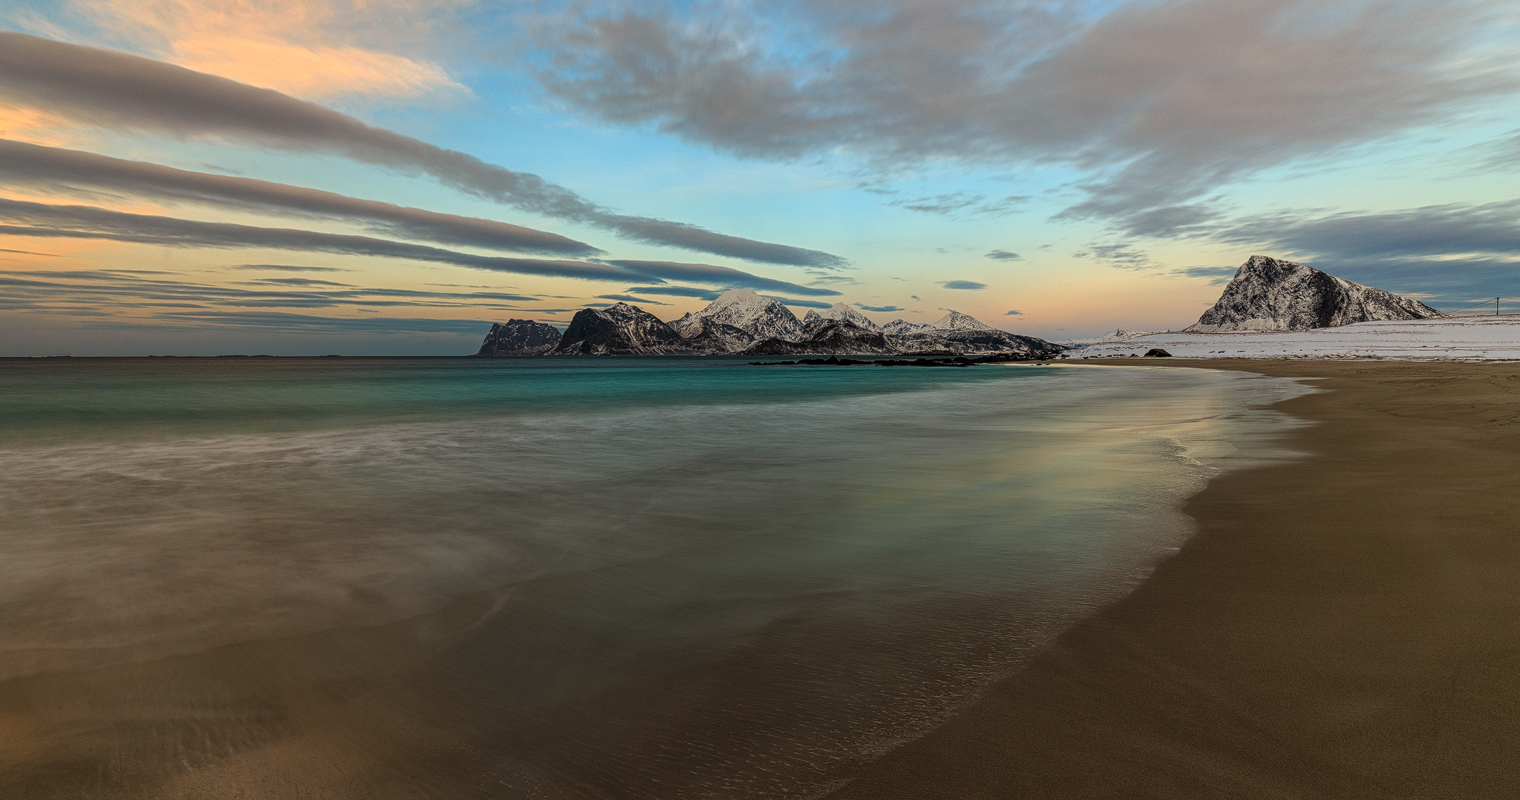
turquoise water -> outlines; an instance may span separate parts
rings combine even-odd
[[[1023,374],[987,368],[756,368],[743,359],[643,358],[604,359],[593,362],[571,359],[375,358],[164,358],[160,359],[0,359],[0,444],[68,440],[320,429],[412,421],[430,421],[553,413],[605,412],[618,409],[725,404],[769,404],[888,393],[1013,378]]]
[[[0,361],[0,709],[26,709],[8,723],[58,736],[0,783],[46,796],[171,796],[170,787],[233,786],[241,796],[772,797],[814,794],[945,718],[1079,616],[1129,589],[1192,530],[1177,505],[1219,470],[1282,457],[1271,441],[1290,421],[1262,405],[1302,390],[1286,380],[1200,370],[1007,365],[959,369],[755,367],[724,359],[129,359]]]

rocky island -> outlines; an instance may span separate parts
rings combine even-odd
[[[553,326],[519,319],[494,325],[478,355],[760,355],[877,355],[949,356],[1000,353],[1029,358],[1050,358],[1060,353],[1064,347],[1035,337],[1022,336],[996,329],[966,314],[951,311],[933,324],[913,323],[899,319],[880,326],[841,302],[823,312],[811,311],[801,321],[778,299],[762,296],[747,288],[725,291],[704,308],[668,323],[638,307],[622,301],[604,308],[586,308],[576,313],[562,335]]]

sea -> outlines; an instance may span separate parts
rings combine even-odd
[[[733,358],[246,358],[0,359],[0,796],[148,798],[816,798],[850,781],[882,754],[934,728],[1014,672],[1064,628],[1133,588],[1194,531],[1180,504],[1216,474],[1296,457],[1280,441],[1298,422],[1270,405],[1311,389],[1293,381],[1233,371],[1024,363],[932,368],[755,365]]]

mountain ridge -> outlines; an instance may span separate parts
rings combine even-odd
[[[934,324],[922,324],[896,320],[885,327],[902,332],[894,335],[872,322],[869,327],[857,323],[859,312],[841,303],[828,310],[838,317],[810,313],[806,325],[774,298],[763,297],[750,290],[732,290],[724,293],[703,309],[667,323],[638,307],[622,301],[603,308],[585,308],[578,312],[551,348],[536,340],[530,353],[525,346],[508,351],[492,345],[493,338],[502,339],[502,330],[525,331],[522,320],[493,325],[481,355],[725,355],[951,355],[1003,353],[1032,358],[1052,357],[1067,348],[1035,337],[1021,336],[996,329],[970,316],[952,310]]]

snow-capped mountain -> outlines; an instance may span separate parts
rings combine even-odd
[[[1205,312],[1197,323],[1185,330],[1194,332],[1255,331],[1291,331],[1333,327],[1368,321],[1428,319],[1444,315],[1418,301],[1335,277],[1307,266],[1254,254],[1237,272],[1217,303]]]
[[[477,355],[488,356],[506,356],[537,355],[552,349],[561,339],[561,330],[551,325],[529,320],[509,319],[507,323],[494,323]]]
[[[929,324],[909,322],[900,318],[888,323],[881,328],[884,333],[893,336],[900,336],[929,327]]]
[[[612,354],[645,355],[681,354],[693,352],[691,345],[661,320],[637,307],[620,302],[603,309],[584,309],[576,313],[560,341],[547,355],[608,355]]]
[[[995,329],[970,316],[951,309],[947,314],[935,322],[928,325],[929,328],[940,330],[967,330],[990,331]]]
[[[880,331],[881,327],[853,308],[843,303],[836,303],[821,314],[814,310],[809,310],[802,320],[804,326],[809,332],[817,330],[824,320],[836,320],[847,321],[865,330]]]
[[[804,336],[804,327],[792,312],[776,299],[758,295],[753,289],[733,289],[724,292],[703,309],[686,315],[670,324],[678,332],[691,325],[699,318],[741,329],[758,340],[773,338],[795,340]]]

